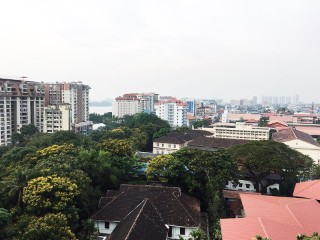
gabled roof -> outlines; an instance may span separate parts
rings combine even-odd
[[[310,235],[314,232],[320,232],[320,205],[316,200],[284,197],[278,197],[259,195],[240,194],[241,199],[245,214],[245,218],[239,219],[221,219],[222,238],[230,240],[249,239],[257,235],[270,238],[273,240],[295,240],[298,234],[305,234]]]
[[[306,198],[311,199],[320,200],[320,180],[312,180],[314,181],[309,181],[298,183],[296,183],[294,191],[293,196]]]
[[[189,142],[188,144],[188,148],[193,148],[205,150],[213,150],[223,148],[227,148],[236,145],[244,144],[249,142],[248,140],[236,139],[215,138],[212,137],[200,137],[196,139]]]
[[[320,136],[320,127],[318,126],[295,126],[296,129],[300,131],[308,134],[312,136]]]
[[[210,132],[202,130],[186,130],[188,131],[178,132],[172,132],[165,136],[155,139],[154,142],[164,143],[179,144],[183,144],[189,141],[199,138],[199,137],[213,135]]]
[[[306,133],[302,132],[292,128],[287,128],[274,133],[273,132],[272,138],[274,141],[279,142],[286,142],[298,139],[304,142],[320,147],[320,146],[311,136]]]
[[[112,197],[112,201],[104,201],[108,204],[104,206],[92,216],[92,219],[106,221],[121,221],[134,209],[141,203],[143,199],[148,198],[150,202],[158,211],[165,223],[169,225],[192,227],[199,227],[200,223],[200,201],[182,193],[181,192],[180,188],[174,187],[165,187],[146,185],[130,185],[122,184],[118,191],[107,192],[107,198]]]
[[[287,127],[289,125],[283,121],[279,120],[272,120],[271,122],[270,120],[267,126],[269,126],[269,127],[276,124],[281,125],[284,127]]]
[[[249,119],[245,122],[248,123],[258,123],[258,120],[254,119]]]
[[[162,240],[166,240],[168,231],[168,229],[160,215],[154,206],[150,202],[148,199],[144,199],[141,203],[122,220],[111,233],[109,240],[139,240],[143,239]]]

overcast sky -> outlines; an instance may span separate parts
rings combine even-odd
[[[320,0],[192,0],[125,0],[27,0],[2,0],[0,4],[0,76],[27,76],[29,80],[49,82],[62,81],[81,81],[91,86],[90,100],[101,100],[118,96],[128,92],[156,92],[162,95],[170,95],[180,97],[213,98],[232,99],[266,95],[290,95],[299,94],[301,100],[320,102]]]

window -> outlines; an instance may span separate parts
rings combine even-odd
[[[174,145],[174,148],[176,148],[176,145]]]
[[[169,226],[168,237],[172,237],[172,226]]]
[[[180,228],[180,235],[185,235],[185,228]]]
[[[105,229],[109,229],[109,222],[105,222]]]
[[[245,184],[246,188],[249,189],[250,188],[250,184]]]
[[[239,183],[239,187],[242,188],[243,184],[241,183]]]
[[[164,147],[164,144],[162,144],[162,147]]]

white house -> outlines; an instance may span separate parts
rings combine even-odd
[[[194,198],[182,193],[180,188],[176,187],[168,187],[145,185],[130,185],[122,184],[119,190],[108,190],[106,197],[101,198],[99,204],[99,209],[92,217],[99,231],[102,236],[108,236],[110,240],[135,239],[172,240],[181,237],[188,240],[192,231],[201,227],[200,201]]]
[[[251,181],[245,180],[239,180],[239,184],[235,185],[230,181],[228,181],[228,183],[225,187],[226,189],[231,190],[251,192],[256,192],[256,189],[254,185]],[[267,194],[271,194],[271,189],[275,189],[279,190],[279,184],[273,184],[267,187]]]
[[[274,141],[283,143],[289,146],[289,147],[306,155],[313,159],[314,163],[319,164],[320,164],[320,145],[311,136],[306,133],[297,130],[293,128],[289,128],[278,131],[277,133],[273,133],[272,137]]]
[[[207,131],[197,130],[186,130],[188,131],[178,132],[172,132],[165,136],[155,139],[153,143],[153,153],[156,154],[169,154],[179,150],[187,146],[188,143],[193,140],[202,137],[207,136],[211,136],[212,134],[211,133]]]
[[[257,127],[250,125],[252,124],[247,124],[244,122],[239,122],[235,123],[216,123],[209,127],[203,127],[202,130],[204,130],[212,132],[214,137],[219,138],[239,139],[250,140],[269,140],[270,136],[270,128],[266,127]]]

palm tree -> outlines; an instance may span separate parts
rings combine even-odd
[[[21,168],[16,170],[7,178],[7,180],[1,182],[4,187],[4,191],[8,192],[8,196],[13,198],[16,197],[17,197],[16,201],[17,203],[17,207],[20,208],[22,207],[22,200],[23,188],[27,186],[28,178],[28,174],[27,170]]]

